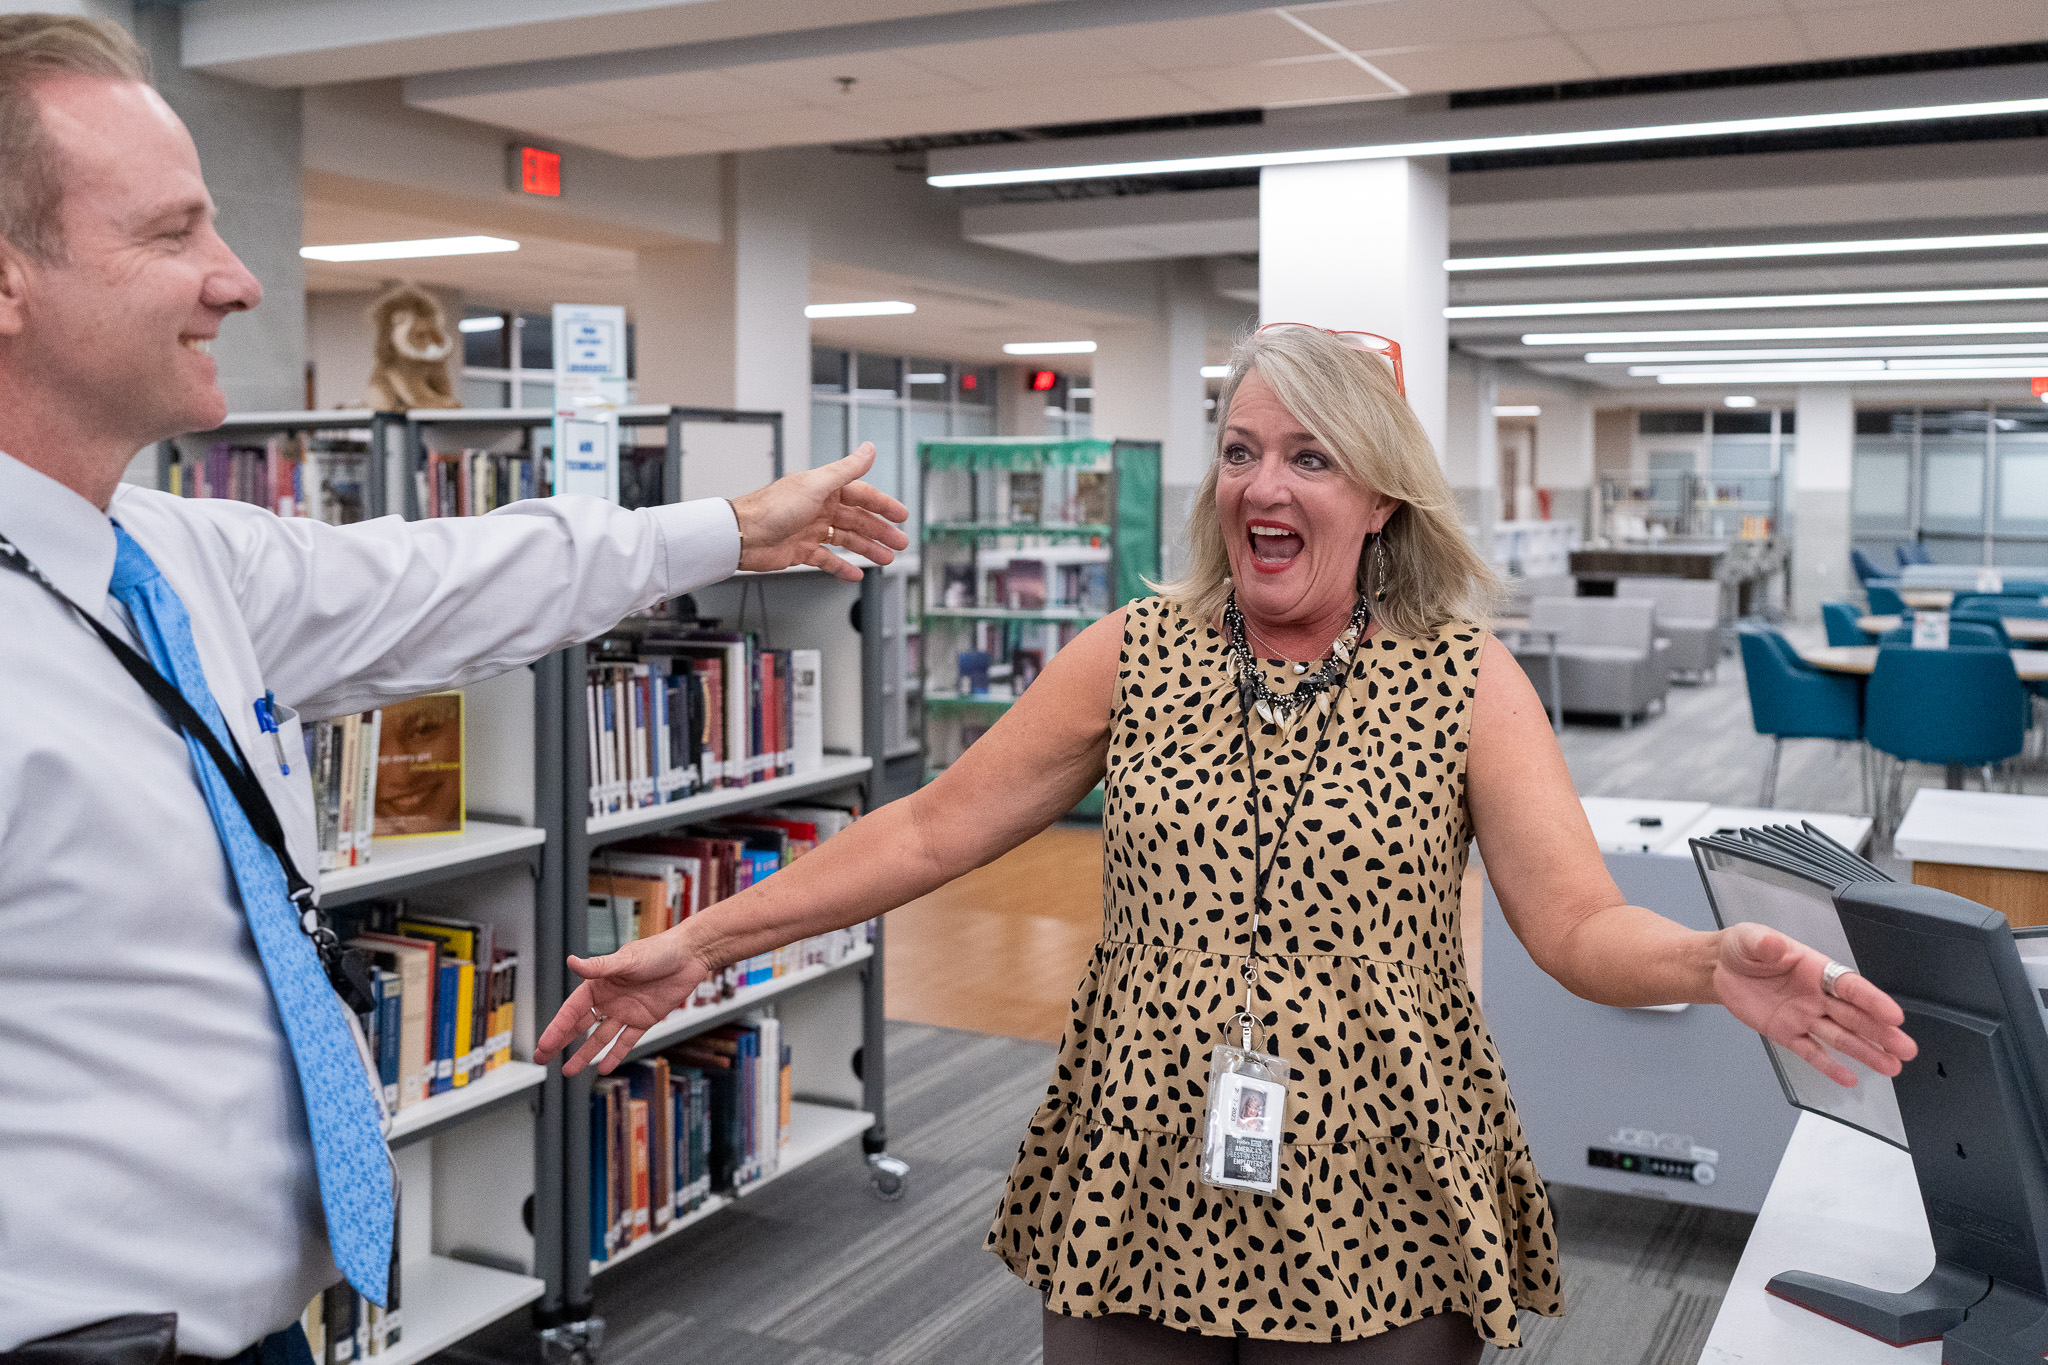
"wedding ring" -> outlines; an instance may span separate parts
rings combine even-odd
[[[1837,984],[1842,976],[1851,973],[1854,969],[1844,964],[1831,960],[1823,970],[1821,983],[1824,993],[1833,998],[1839,998]]]
[[[837,528],[829,524],[824,535],[825,543],[830,544],[834,543],[834,539]]]

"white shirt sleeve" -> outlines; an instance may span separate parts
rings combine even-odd
[[[230,577],[264,676],[280,698],[310,722],[489,677],[610,630],[625,616],[729,576],[737,567],[740,537],[730,504],[718,498],[632,511],[594,498],[564,496],[518,502],[481,517],[404,521],[393,516],[339,528],[306,518],[283,519],[225,500],[195,500],[187,506],[214,513],[228,552]]]

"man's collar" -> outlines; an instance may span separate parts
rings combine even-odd
[[[0,451],[0,529],[67,597],[96,616],[103,612],[115,558],[114,526],[108,516],[68,487]]]

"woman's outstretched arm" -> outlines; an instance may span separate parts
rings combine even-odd
[[[594,959],[568,958],[571,969],[584,978],[540,1038],[534,1056],[544,1063],[581,1039],[563,1072],[572,1076],[609,1047],[600,1071],[615,1069],[646,1030],[681,1004],[700,981],[725,965],[818,933],[855,924],[906,903],[1002,855],[1053,823],[1102,779],[1126,614],[1119,609],[1057,652],[1039,677],[1000,721],[929,785],[866,816],[764,881],[653,937],[630,942],[615,953]]]
[[[1900,1027],[1904,1013],[1885,993],[1861,975],[1844,976],[1834,997],[1821,989],[1824,954],[1751,922],[1712,932],[1694,931],[1646,908],[1627,904],[1607,871],[1542,705],[1514,658],[1496,639],[1486,638],[1473,703],[1467,766],[1467,798],[1472,824],[1504,916],[1535,962],[1568,989],[1586,999],[1617,1006],[1693,1002],[1723,1004],[1745,1024],[1794,1051],[1843,1086],[1855,1083],[1834,1052],[1854,1058],[1882,1074],[1895,1075],[1917,1048]]]

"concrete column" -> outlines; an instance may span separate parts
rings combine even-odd
[[[1155,316],[1137,324],[1101,333],[1093,367],[1093,432],[1100,437],[1159,440],[1162,444],[1162,513],[1164,573],[1173,578],[1185,571],[1186,551],[1184,530],[1195,492],[1206,467],[1205,386],[1200,374],[1206,343],[1206,280],[1199,262],[1173,260],[1158,268],[1159,297]]]
[[[1047,395],[1033,391],[1028,386],[1029,375],[1038,367],[1014,364],[1005,364],[997,367],[996,434],[1000,436],[1043,436],[1046,431],[1045,407]]]
[[[1392,159],[1265,168],[1260,180],[1260,322],[1295,321],[1342,330],[1366,330],[1390,337],[1402,346],[1408,399],[1442,459],[1446,444],[1448,336],[1443,311],[1447,301],[1447,179],[1442,159]]]
[[[1458,499],[1461,516],[1481,557],[1493,561],[1494,525],[1501,515],[1496,418],[1493,411],[1497,398],[1496,364],[1491,360],[1459,353],[1448,356],[1447,383],[1447,435],[1441,451],[1445,472]]]
[[[810,453],[810,339],[804,308],[809,301],[810,237],[802,206],[774,157],[727,154],[721,164],[722,238],[720,245],[643,249],[638,256],[634,305],[638,401],[780,411],[784,416],[785,469],[803,468]]]
[[[1819,620],[1821,602],[1853,596],[1849,571],[1851,487],[1855,424],[1853,393],[1848,386],[1800,386],[1796,398],[1796,481],[1789,500],[1796,516],[1797,529],[1793,547],[1793,575],[1788,594],[1788,611],[1796,620]]]
[[[186,69],[181,63],[181,8],[150,6],[133,12],[134,32],[151,57],[157,88],[191,132],[215,202],[221,235],[263,285],[264,297],[259,309],[227,318],[212,350],[230,411],[297,410],[306,406],[306,318],[302,244],[303,185],[300,91],[269,89]],[[71,7],[107,18],[125,6],[91,5]]]
[[[1583,539],[1594,535],[1596,474],[1593,401],[1572,392],[1543,395],[1536,423],[1535,468],[1534,485],[1551,491],[1552,520],[1576,520]]]

